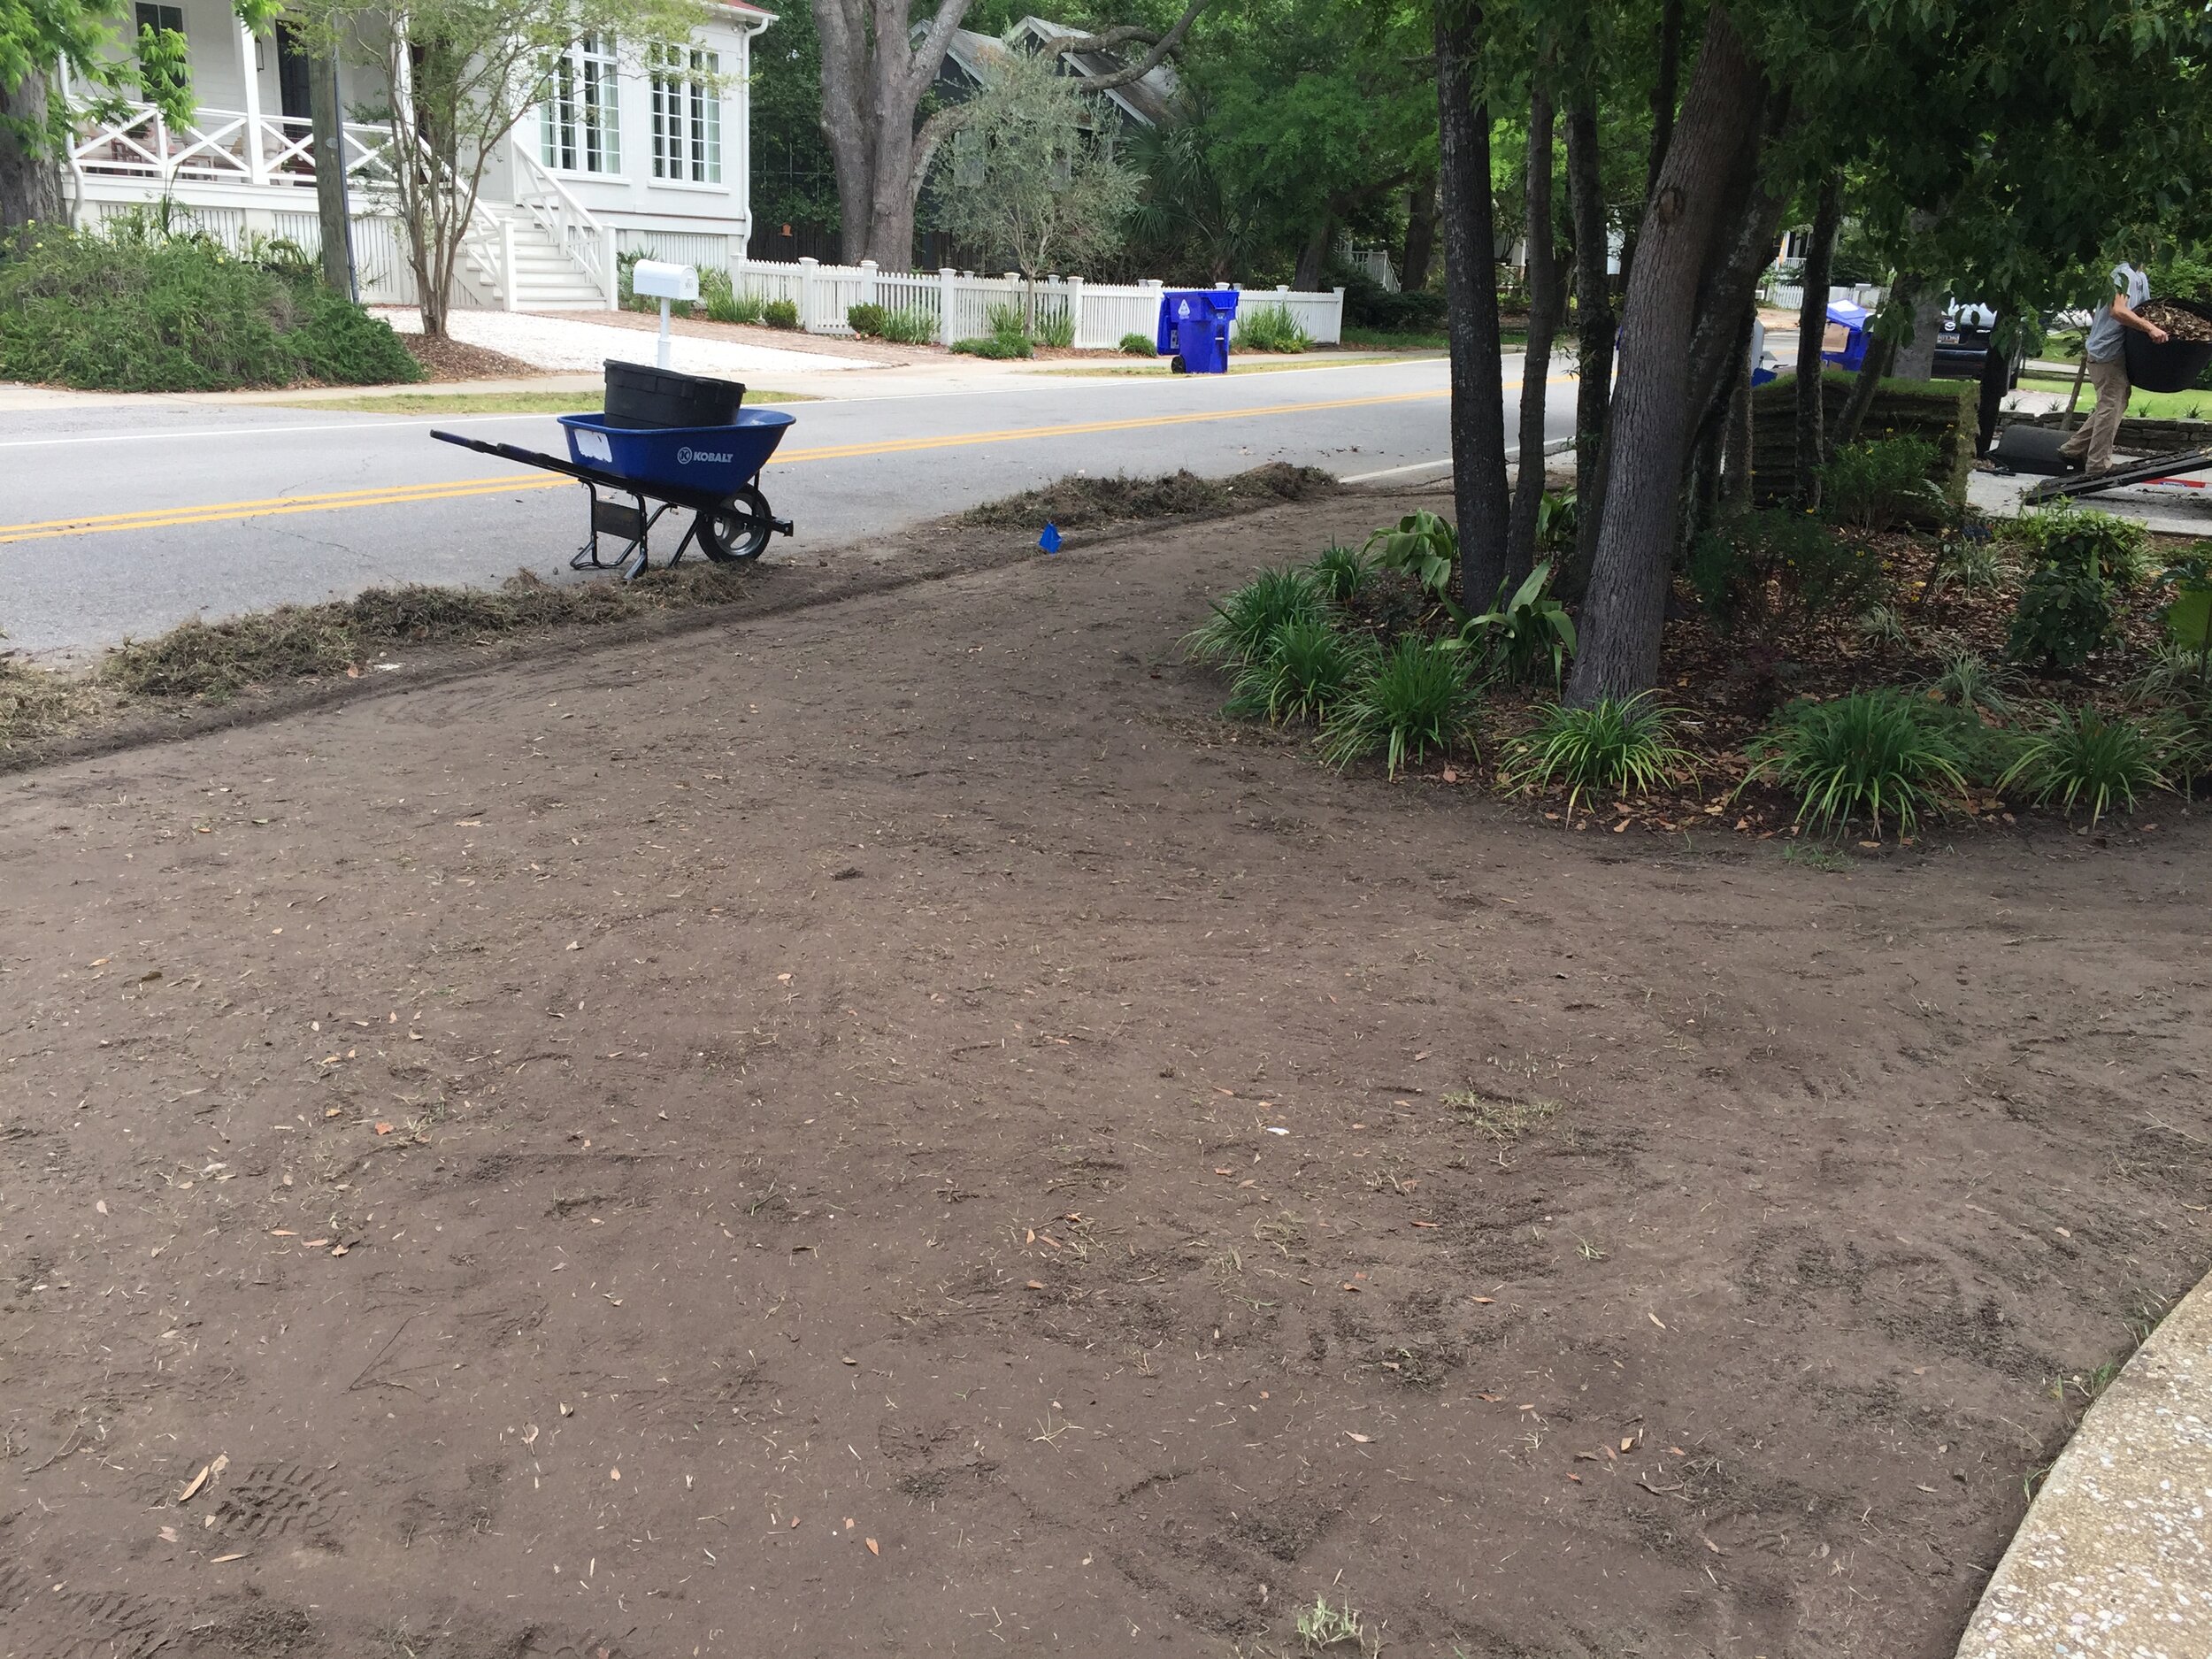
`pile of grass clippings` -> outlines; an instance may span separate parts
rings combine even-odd
[[[1320,469],[1271,463],[1225,479],[1203,479],[1186,470],[1151,478],[1123,474],[1066,477],[1045,487],[979,505],[963,515],[964,523],[986,527],[1041,530],[1048,522],[1065,530],[1142,520],[1214,516],[1277,503],[1309,500],[1335,494],[1340,487],[1334,477]]]

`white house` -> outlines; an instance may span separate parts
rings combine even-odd
[[[572,47],[557,70],[553,96],[514,129],[489,161],[455,303],[518,311],[613,305],[618,255],[633,250],[684,263],[723,268],[742,255],[750,230],[748,80],[752,38],[774,22],[774,14],[741,0],[717,0],[714,17],[683,50],[643,53],[591,40]],[[254,236],[287,238],[312,251],[319,246],[306,59],[283,21],[268,38],[248,34],[226,0],[138,0],[131,21],[184,35],[197,111],[188,127],[172,127],[152,105],[132,105],[119,120],[86,120],[68,151],[73,211],[81,224],[169,198],[209,232],[234,245]],[[385,121],[357,119],[392,104],[380,71],[349,63],[340,65],[340,102],[349,116],[343,131],[357,268],[365,301],[408,303],[415,297],[400,228],[374,188],[378,156],[395,138]]]

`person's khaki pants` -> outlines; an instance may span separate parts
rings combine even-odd
[[[2131,391],[2124,356],[2106,360],[2089,359],[2085,373],[2096,395],[2094,407],[2085,424],[2060,448],[2062,456],[2083,461],[2085,472],[2095,472],[2108,469],[2120,421],[2125,411]]]

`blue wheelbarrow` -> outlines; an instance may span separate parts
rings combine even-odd
[[[603,413],[558,416],[568,439],[569,458],[434,429],[432,437],[463,448],[574,478],[585,485],[590,498],[588,538],[570,561],[574,569],[618,570],[634,577],[649,565],[649,534],[671,509],[688,510],[693,518],[668,563],[672,567],[695,543],[706,559],[718,563],[748,562],[762,556],[772,534],[791,535],[792,523],[774,516],[758,485],[758,476],[795,419],[787,411],[742,407],[727,425],[674,427],[634,427],[610,424]],[[603,556],[603,534],[622,544],[611,557]]]

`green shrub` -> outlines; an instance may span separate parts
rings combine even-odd
[[[1889,531],[1916,517],[1940,513],[1944,502],[1928,476],[1937,459],[1936,445],[1922,437],[1903,434],[1847,445],[1839,450],[1822,471],[1822,507],[1826,517],[1870,534]]]
[[[949,348],[954,352],[995,360],[1027,358],[1032,356],[1032,346],[1025,337],[991,336],[956,341]]]
[[[24,233],[0,250],[0,378],[117,391],[196,391],[288,385],[310,378],[339,385],[409,382],[422,379],[421,369],[388,324],[326,290],[281,250],[267,265],[234,256],[212,240],[189,232],[170,234],[132,221],[104,234],[42,228]]]
[[[2006,539],[2026,548],[2032,565],[2090,565],[2103,580],[2126,592],[2140,586],[2150,575],[2147,531],[2134,521],[2063,503],[2021,515],[2006,530]]]
[[[1349,692],[1329,711],[1321,733],[1325,758],[1340,768],[1379,750],[1385,753],[1388,776],[1435,750],[1448,751],[1469,741],[1478,699],[1467,676],[1464,655],[1417,636],[1408,636],[1366,661]]]
[[[1553,566],[1547,561],[1539,564],[1509,595],[1502,586],[1492,610],[1468,618],[1448,647],[1479,651],[1487,665],[1516,683],[1525,680],[1548,661],[1555,686],[1563,676],[1565,659],[1577,649],[1576,630],[1563,604],[1548,592]]]
[[[1294,354],[1305,351],[1313,345],[1312,337],[1286,306],[1263,305],[1239,317],[1233,337],[1233,346],[1240,349]]]
[[[1555,557],[1571,549],[1576,542],[1578,516],[1578,496],[1574,490],[1546,491],[1539,501],[1535,543],[1540,550]]]
[[[1035,328],[1036,343],[1056,349],[1072,349],[1075,337],[1075,319],[1071,312],[1062,311],[1040,319]]]
[[[703,310],[709,319],[726,324],[757,325],[762,322],[765,304],[757,294],[737,291],[726,271],[702,270]]]
[[[2018,675],[2001,665],[1991,664],[1971,650],[1957,650],[1945,655],[1939,672],[1926,686],[1927,695],[1933,700],[1964,711],[2002,718],[2011,714],[2012,692]]]
[[[2051,707],[2041,725],[2028,733],[2016,760],[1998,782],[2001,788],[2024,788],[2037,805],[2060,804],[2070,820],[2078,808],[2087,808],[2092,826],[2116,804],[2132,809],[2139,793],[2170,787],[2164,757],[2175,734],[2162,724],[2106,715],[2091,704],[2074,710]]]
[[[1839,828],[1855,818],[1868,821],[1878,838],[1886,816],[1901,834],[1909,833],[1921,818],[1964,788],[1963,757],[1955,741],[1911,700],[1893,691],[1862,692],[1825,703],[1797,703],[1786,709],[1766,733],[1747,748],[1754,763],[1744,782],[1770,779],[1798,798],[1798,821]]]
[[[1155,339],[1150,336],[1133,332],[1123,335],[1118,343],[1118,349],[1120,353],[1135,357],[1151,357],[1157,355]]]
[[[2113,588],[2093,562],[2069,561],[2039,565],[2031,574],[2018,601],[2008,629],[2008,653],[2016,660],[2036,662],[2050,667],[2077,667],[2116,635],[2119,618]]]
[[[1501,780],[1508,787],[1529,793],[1563,784],[1569,786],[1568,817],[1585,794],[1638,795],[1681,781],[1696,771],[1695,757],[1672,741],[1671,726],[1680,711],[1659,706],[1651,692],[1622,700],[1604,698],[1587,709],[1545,704],[1532,730],[1509,741]]]
[[[1856,615],[1886,598],[1886,577],[1878,557],[1809,514],[1780,509],[1752,510],[1725,515],[1694,542],[1687,563],[1687,577],[1694,592],[1722,633],[1762,633],[1792,622],[1816,622],[1836,612]]]
[[[765,303],[762,309],[762,320],[770,327],[789,330],[795,330],[801,326],[796,303],[791,300],[779,299]]]
[[[1226,713],[1249,718],[1263,718],[1271,723],[1324,719],[1361,677],[1375,649],[1371,641],[1346,637],[1319,613],[1301,613],[1283,621],[1236,676]]]
[[[1294,619],[1322,618],[1325,602],[1310,572],[1293,568],[1275,568],[1260,571],[1250,581],[1213,605],[1213,617],[1184,637],[1184,653],[1192,660],[1239,667],[1257,659],[1278,631]]]
[[[1317,587],[1331,603],[1340,605],[1352,602],[1367,584],[1371,567],[1363,554],[1357,550],[1333,543],[1314,559],[1310,568]]]
[[[1395,526],[1377,529],[1364,546],[1376,567],[1406,571],[1431,594],[1448,601],[1458,559],[1455,532],[1450,522],[1424,509],[1403,516]]]
[[[847,322],[856,334],[864,337],[879,337],[884,330],[886,312],[882,306],[869,302],[849,306],[847,315]]]
[[[939,323],[934,314],[921,307],[891,308],[884,312],[879,335],[889,343],[917,345],[932,343],[939,338]]]

